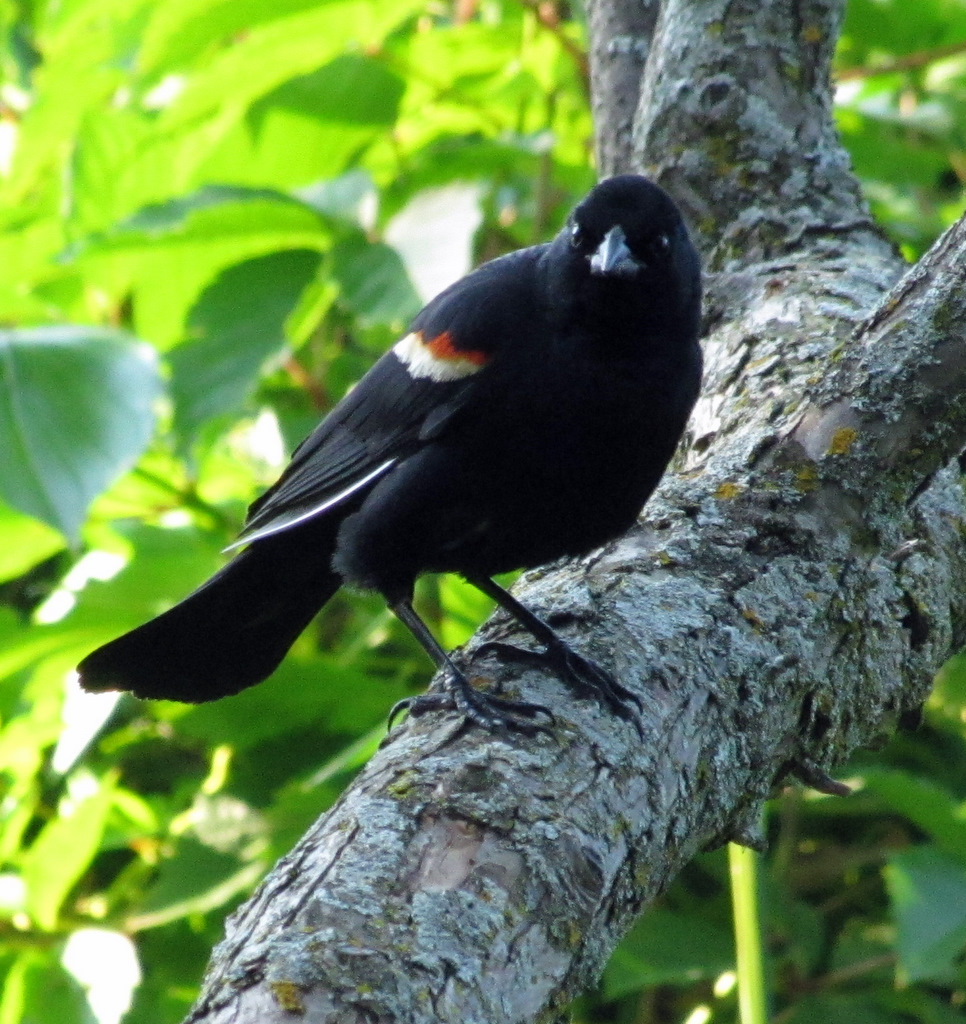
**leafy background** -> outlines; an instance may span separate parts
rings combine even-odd
[[[69,672],[84,653],[170,604],[213,571],[256,492],[272,480],[292,447],[398,333],[423,300],[478,261],[549,236],[594,178],[582,11],[574,4],[517,0],[0,0],[0,741],[0,1022],[177,1022],[187,1009],[225,916],[339,791],[381,738],[388,706],[428,682],[427,660],[376,598],[335,599],[269,683],[213,705],[195,707],[77,694]],[[845,769],[857,793],[846,801],[793,790],[771,804],[761,892],[775,1024],[961,1021],[966,990],[966,659],[943,670],[922,726]],[[839,52],[839,124],[877,218],[913,259],[966,207],[966,3],[962,0],[851,0]],[[721,851],[701,856],[616,952],[599,988],[573,1007],[577,1022],[732,1022],[736,1015],[726,862]],[[420,604],[448,645],[460,644],[489,610],[479,596],[448,579],[424,583]]]

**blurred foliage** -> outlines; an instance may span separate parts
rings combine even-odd
[[[336,598],[269,683],[215,704],[195,707],[78,694],[69,673],[84,653],[177,600],[214,569],[256,492],[271,481],[291,448],[394,338],[423,300],[478,261],[549,236],[593,178],[582,17],[576,5],[505,0],[0,0],[0,621],[0,1022],[90,1022],[131,1024],[177,1022],[187,1009],[225,916],[338,792],[379,743],[388,706],[427,683],[427,660],[375,597]],[[921,730],[850,766],[859,792],[847,802],[795,791],[771,805],[764,903],[775,1022],[941,1022],[960,1020],[966,992],[966,660],[946,667]],[[912,258],[963,211],[966,163],[966,3],[962,0],[851,0],[840,48],[839,123],[877,217]],[[617,951],[598,991],[577,1002],[578,1022],[733,1022],[735,1015],[726,861],[721,851],[700,857]],[[462,642],[488,611],[479,596],[449,579],[424,583],[421,604],[449,646]]]

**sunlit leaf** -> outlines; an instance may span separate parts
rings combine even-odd
[[[36,519],[19,513],[0,502],[0,534],[3,538],[3,543],[0,547],[0,582],[17,577],[64,547],[64,538],[60,533]]]
[[[189,80],[186,90],[165,114],[163,127],[168,130],[229,105],[243,111],[254,101],[291,78],[312,71],[338,55],[347,46],[363,47],[382,39],[383,35],[424,5],[415,0],[330,0],[303,11],[279,18],[255,28],[233,46],[216,54],[207,66]]]
[[[38,949],[25,949],[17,954],[9,965],[0,997],[0,1024],[31,1024],[44,1021],[73,1022],[80,1024],[94,1024],[81,987],[52,957]]]
[[[132,288],[136,295],[135,317],[139,330],[156,342],[174,341],[182,334],[184,318],[202,290],[222,269],[253,257],[281,250],[326,248],[330,236],[315,210],[295,198],[275,190],[214,186],[145,209],[96,239],[88,240],[71,251],[93,276],[119,292]]]
[[[169,0],[165,3],[156,5],[151,19],[146,26],[138,53],[138,64],[141,71],[150,74],[163,70],[181,69],[201,53],[215,44],[224,44],[239,32],[250,31],[260,24],[318,6],[318,0],[274,0],[269,4],[262,0]]]
[[[89,866],[98,849],[112,801],[111,786],[103,785],[97,792],[73,806],[68,813],[56,818],[44,827],[24,857],[23,870],[28,892],[27,909],[40,928],[49,930],[55,928],[60,908],[70,891]]]
[[[154,404],[161,392],[161,384],[152,350],[119,332],[83,327],[50,327],[27,330],[0,330],[0,449],[5,454],[0,465],[0,492],[10,504],[74,538],[92,499],[136,460],[150,438],[154,423]]]
[[[175,426],[183,441],[189,441],[199,426],[209,418],[238,410],[249,393],[260,368],[268,357],[279,352],[286,340],[284,329],[286,319],[295,307],[301,293],[315,275],[321,257],[314,251],[297,250],[277,252],[247,261],[225,270],[203,293],[189,315],[187,341],[170,352],[169,360],[173,371],[171,391],[175,406]]]

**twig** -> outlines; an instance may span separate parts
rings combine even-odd
[[[938,47],[913,52],[879,64],[848,68],[837,71],[835,75],[836,81],[841,82],[916,69],[950,56],[966,53],[966,40]]]
[[[523,7],[533,12],[538,23],[553,34],[562,48],[572,59],[577,69],[585,94],[589,95],[590,83],[589,60],[585,49],[580,46],[564,32],[556,4],[542,0],[518,0]]]

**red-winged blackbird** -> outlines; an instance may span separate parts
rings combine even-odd
[[[297,450],[279,481],[252,505],[239,544],[248,547],[178,606],[93,652],[78,667],[87,690],[125,689],[143,697],[202,702],[235,693],[268,677],[315,614],[343,584],[379,591],[442,671],[444,691],[408,701],[410,714],[448,706],[476,724],[533,730],[539,706],[474,690],[414,611],[411,602],[415,578],[426,572],[456,572],[500,604],[543,644],[550,663],[580,693],[594,696],[635,721],[637,698],[598,666],[575,653],[552,629],[489,578],[496,574],[585,553],[629,530],[673,454],[699,390],[700,264],[678,210],[663,190],[640,176],[605,179],[580,203],[554,241],[496,258],[442,292],[415,317],[408,334],[384,355]]]

